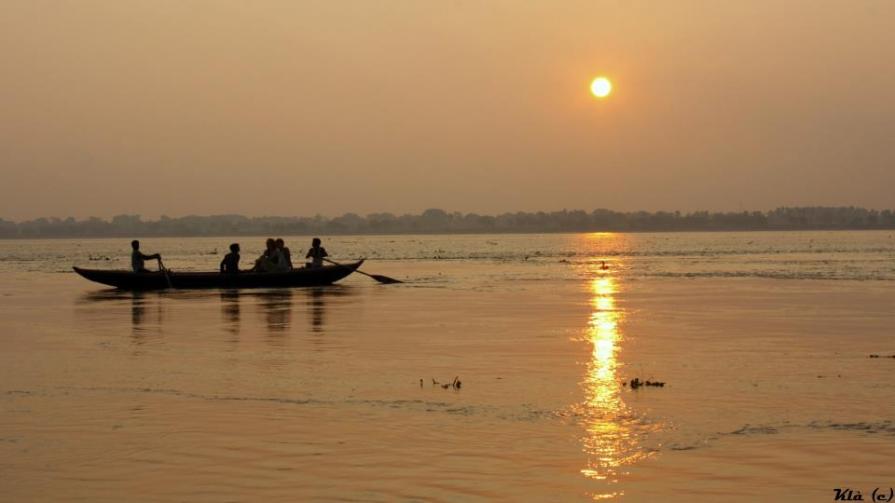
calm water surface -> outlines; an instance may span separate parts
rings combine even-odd
[[[412,236],[338,237],[324,242],[334,259],[368,258],[366,271],[406,279],[406,284],[385,286],[357,274],[332,287],[309,289],[125,293],[91,284],[69,272],[71,265],[119,269],[127,265],[128,239],[0,241],[0,493],[9,501],[459,501],[705,500],[830,501],[835,487],[872,488],[895,486],[895,393],[895,264],[895,237],[889,232]],[[215,269],[231,238],[144,239],[147,252],[161,251],[169,268],[180,270]],[[261,250],[262,239],[240,238],[245,263]],[[626,383],[635,377],[666,382],[665,387],[633,389]],[[304,237],[286,239],[296,256],[308,247]],[[461,388],[441,388],[456,377]]]

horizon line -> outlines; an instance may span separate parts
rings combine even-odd
[[[434,207],[416,212],[404,212],[396,213],[385,211],[362,213],[350,211],[334,216],[319,213],[312,215],[280,215],[272,214],[250,215],[239,213],[188,213],[176,216],[162,214],[155,218],[149,217],[146,221],[141,213],[122,213],[106,216],[92,216],[81,217],[67,216],[63,217],[52,215],[35,217],[28,219],[13,220],[0,216],[0,222],[19,224],[48,220],[87,222],[94,220],[109,222],[118,217],[135,218],[145,223],[192,218],[238,217],[248,219],[317,219],[330,220],[355,216],[363,218],[392,216],[398,218],[407,216],[412,217],[420,217],[429,212],[439,212],[449,216],[461,216],[498,217],[506,215],[531,214],[536,215],[541,214],[586,213],[606,212],[622,215],[642,214],[659,215],[665,214],[686,216],[699,214],[720,215],[766,214],[782,210],[842,210],[851,209],[879,213],[895,211],[895,208],[871,208],[854,205],[783,205],[768,209],[712,210],[703,209],[691,210],[618,210],[602,207],[587,210],[579,208],[566,208],[554,210],[522,210],[482,213],[471,211],[452,211]]]

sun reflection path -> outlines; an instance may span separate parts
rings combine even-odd
[[[590,283],[591,303],[592,311],[584,337],[593,347],[582,384],[585,400],[581,406],[581,412],[585,419],[585,436],[583,440],[583,447],[587,456],[587,465],[580,471],[588,478],[613,483],[617,482],[621,467],[647,457],[648,453],[639,444],[633,415],[623,400],[618,354],[623,338],[621,327],[625,314],[615,303],[619,288],[618,281],[611,271],[604,268],[598,268],[591,272],[594,276]],[[595,499],[611,498],[620,494],[611,492],[594,495]]]

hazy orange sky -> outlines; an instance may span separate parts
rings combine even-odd
[[[895,208],[895,2],[887,1],[494,1],[375,1],[3,0],[0,29],[0,218],[16,220],[41,216],[109,216],[120,213],[159,214],[338,215],[347,212],[415,212],[431,207],[484,213],[571,208],[716,210],[767,209],[783,205],[857,205]],[[612,96],[599,102],[587,90],[595,75],[605,75],[615,83]]]

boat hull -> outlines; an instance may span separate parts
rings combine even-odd
[[[181,289],[244,288],[307,287],[329,285],[346,277],[355,271],[364,261],[349,264],[324,266],[317,268],[301,268],[286,272],[273,273],[245,272],[234,274],[223,274],[216,272],[166,272],[155,272],[135,273],[131,271],[85,269],[77,267],[73,268],[76,273],[91,281],[124,290],[159,290],[169,288]]]

